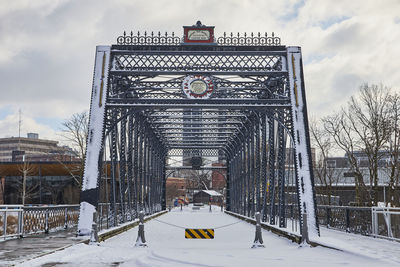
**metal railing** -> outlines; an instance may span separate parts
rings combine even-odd
[[[22,237],[30,234],[39,233],[70,228],[78,223],[79,213],[79,205],[65,205],[43,206],[33,206],[31,207],[19,205],[0,205],[0,237],[6,239],[16,237]],[[113,227],[126,222],[131,221],[138,217],[137,211],[140,207],[134,207],[132,202],[132,210],[127,209],[128,205],[125,203],[122,208],[120,203],[116,203],[116,214],[113,213],[114,209],[111,208],[109,203],[99,203],[97,210],[97,223],[99,231]],[[148,205],[144,205],[145,214],[150,214],[161,210],[161,206],[157,206],[152,211]]]
[[[343,231],[359,234],[366,235],[370,235],[372,231],[371,207],[363,207],[341,206],[336,206],[318,205],[317,211],[318,215],[319,223],[328,227]]]
[[[318,205],[318,217],[320,225],[324,225],[330,228],[353,233],[383,238],[393,240],[400,241],[400,208],[380,207],[364,207],[342,206],[334,206]]]
[[[22,221],[23,215],[23,206],[21,205],[0,205],[0,234],[4,239],[13,237],[18,236],[22,236],[23,230],[23,225]]]
[[[97,210],[97,225],[99,231],[113,227],[126,222],[132,221],[138,217],[138,210],[143,209],[146,215],[155,213],[162,210],[161,205],[156,205],[152,210],[149,205],[145,205],[141,208],[133,203],[130,204],[131,210],[128,209],[128,203],[124,203],[123,207],[120,203],[116,203],[115,209],[111,207],[111,203],[98,203]],[[116,214],[113,214],[115,210]]]
[[[323,205],[317,205],[317,212],[319,224],[332,229],[358,234],[400,241],[400,208],[378,207],[363,207],[345,206]],[[285,204],[285,230],[295,233],[300,233],[299,217],[297,205],[295,204]],[[269,215],[271,207],[268,203],[264,211],[265,216],[262,221],[270,225],[271,219]],[[277,214],[275,218],[275,226],[278,227],[279,214]],[[275,209],[278,210],[278,205],[275,205]]]
[[[371,235],[377,237],[384,238],[392,240],[400,241],[400,208],[382,207],[372,207],[372,231]]]
[[[0,205],[0,236],[5,239],[15,237],[22,237],[30,234],[43,232],[47,233],[50,231],[60,229],[66,229],[77,224],[79,215],[79,205],[67,205],[45,206],[30,207],[19,205]]]

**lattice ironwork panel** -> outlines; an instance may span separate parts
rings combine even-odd
[[[168,152],[168,156],[183,156],[181,155],[190,156],[216,156],[220,155],[218,154],[220,150],[216,149],[203,149],[199,148],[201,149],[184,149],[186,150],[180,149],[170,149]]]
[[[247,72],[248,76],[255,72],[263,75],[267,72],[282,72],[281,55],[272,55],[264,53],[242,53],[238,52],[232,53],[206,52],[193,52],[188,54],[169,52],[158,52],[154,51],[150,52],[132,51],[129,55],[128,53],[120,54],[114,52],[112,63],[111,71],[121,73],[125,71],[132,72],[150,71],[157,72],[163,72],[167,71],[178,72],[207,72],[211,73],[220,72],[229,72],[233,74],[237,72]]]
[[[235,75],[229,78],[224,78],[210,75],[215,88],[210,98],[239,98],[266,99],[287,98],[289,93],[285,90],[286,76],[284,75],[279,77],[267,78],[267,76],[245,78]],[[180,98],[184,97],[182,89],[183,76],[176,78],[172,76],[159,76],[152,77],[132,76],[116,75],[112,77],[112,86],[109,92],[109,97],[130,98],[168,98]],[[171,78],[168,80],[164,80],[167,77]]]

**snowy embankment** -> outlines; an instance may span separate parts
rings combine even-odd
[[[285,238],[279,237],[263,229],[263,236],[265,248],[252,249],[250,248],[254,239],[255,230],[254,226],[226,214],[221,213],[219,207],[213,207],[213,212],[210,213],[208,207],[204,207],[199,210],[193,210],[189,207],[185,207],[183,211],[177,208],[166,214],[145,223],[145,234],[148,245],[147,249],[134,247],[137,235],[137,227],[103,242],[98,246],[91,246],[83,244],[76,245],[49,255],[26,262],[20,266],[40,266],[44,264],[48,266],[65,264],[72,266],[205,266],[303,266],[311,267],[316,266],[393,266],[400,265],[400,258],[388,258],[383,253],[381,257],[379,252],[372,256],[354,254],[321,247],[300,246]],[[215,228],[215,239],[198,240],[194,239],[185,239],[184,228]],[[400,249],[400,244],[381,240],[381,246],[396,245]]]

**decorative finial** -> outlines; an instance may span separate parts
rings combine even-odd
[[[199,27],[203,26],[201,22],[202,21],[197,21],[196,24],[197,27]]]

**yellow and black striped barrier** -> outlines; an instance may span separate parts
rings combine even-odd
[[[188,239],[214,239],[214,229],[185,229],[185,238]]]

